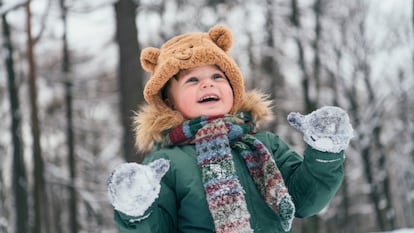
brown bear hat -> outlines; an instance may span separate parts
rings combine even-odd
[[[160,49],[151,47],[146,48],[142,51],[140,59],[143,68],[152,74],[144,89],[144,97],[148,104],[156,106],[160,108],[168,108],[161,96],[161,90],[168,81],[181,70],[204,65],[217,65],[226,75],[232,87],[234,96],[234,102],[232,112],[237,108],[236,104],[240,103],[244,94],[244,85],[242,75],[237,65],[233,59],[228,53],[229,50],[232,45],[232,33],[228,28],[222,25],[216,25],[209,30],[208,33],[198,32],[189,33],[174,37],[165,43]]]
[[[162,99],[161,90],[171,77],[177,74],[180,70],[202,65],[217,65],[226,75],[229,80],[233,90],[234,99],[231,113],[233,114],[240,110],[245,110],[251,112],[258,127],[260,122],[268,120],[272,115],[270,107],[271,103],[265,95],[256,90],[253,90],[245,93],[244,89],[243,78],[239,69],[234,60],[229,56],[228,52],[232,44],[232,35],[230,31],[227,27],[220,25],[216,25],[210,29],[207,33],[196,32],[182,35],[175,37],[166,42],[160,49],[150,47],[143,50],[141,54],[141,63],[144,69],[152,74],[144,89],[144,96],[147,103],[142,105],[139,109],[134,118],[134,130],[136,134],[135,143],[139,151],[147,152],[153,149],[154,143],[162,140],[162,132],[168,129],[174,128],[186,120],[181,113],[170,108],[166,104]]]

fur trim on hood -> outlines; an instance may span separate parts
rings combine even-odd
[[[178,111],[174,111],[169,108],[159,108],[154,105],[144,104],[136,114],[134,118],[134,128],[136,136],[135,144],[138,150],[142,152],[148,152],[152,150],[155,142],[162,140],[162,131],[176,127],[186,120],[184,118]],[[238,110],[250,111],[255,121],[258,128],[260,128],[261,123],[272,119],[273,115],[271,108],[272,101],[268,99],[270,97],[256,90],[251,90],[253,91],[246,92],[238,108]]]

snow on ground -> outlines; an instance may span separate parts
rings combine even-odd
[[[414,228],[409,228],[411,229],[406,228],[408,229],[400,229],[392,231],[384,232],[370,232],[373,233],[414,233]]]

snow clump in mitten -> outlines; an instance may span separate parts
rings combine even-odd
[[[119,211],[130,216],[142,216],[145,212],[152,204],[158,196],[160,189],[160,181],[169,168],[169,161],[165,159],[159,159],[147,165],[143,165],[135,163],[123,163],[116,168],[108,179],[107,183],[110,200],[114,208]]]
[[[347,113],[342,108],[331,106],[325,106],[305,116],[298,113],[290,113],[288,116],[288,120],[291,125],[304,133],[304,138],[305,142],[315,149],[322,151],[332,152],[337,153],[345,149],[348,145],[350,140],[353,136],[353,129]]]

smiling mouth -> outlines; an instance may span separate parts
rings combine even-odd
[[[198,103],[202,103],[211,102],[218,101],[219,99],[219,97],[215,95],[207,95],[209,96],[205,96],[199,99],[198,102]]]

